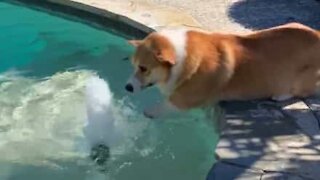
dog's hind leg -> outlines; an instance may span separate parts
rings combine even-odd
[[[292,94],[296,97],[298,97],[303,98],[312,95],[318,91],[316,90],[320,88],[320,78],[315,68],[310,68],[312,69],[306,69],[306,70],[301,72],[298,77],[297,76],[293,85],[292,92]]]

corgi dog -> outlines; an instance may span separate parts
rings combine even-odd
[[[217,33],[183,29],[166,29],[152,33],[142,40],[132,40],[128,42],[136,48],[132,61],[135,71],[124,88],[130,92],[137,92],[153,85],[157,85],[166,98],[163,103],[147,108],[144,113],[147,117],[156,118],[167,112],[206,106],[222,100],[248,100],[264,98],[271,98],[282,101],[294,97],[304,97],[314,94],[318,88],[320,77],[320,35],[318,31],[298,23],[291,23],[242,35]]]

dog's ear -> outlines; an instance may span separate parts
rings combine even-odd
[[[155,48],[154,53],[156,57],[160,62],[169,64],[170,65],[174,65],[176,63],[176,59],[174,50],[168,47],[166,49],[165,47],[163,48],[156,49]]]
[[[146,38],[144,42],[143,42],[146,48],[152,52],[154,56],[159,62],[170,65],[174,65],[176,62],[176,56],[174,48],[170,42],[168,42],[168,40],[162,36],[161,36],[156,33],[152,33]]]
[[[143,43],[143,41],[141,40],[129,40],[128,43],[133,46],[136,47],[137,47]]]

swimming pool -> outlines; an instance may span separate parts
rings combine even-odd
[[[91,180],[123,180],[158,179],[175,180],[179,179],[190,180],[205,178],[214,161],[214,148],[217,141],[217,135],[212,124],[201,110],[195,110],[178,116],[156,121],[144,118],[141,112],[144,107],[156,102],[160,97],[156,89],[151,89],[135,96],[128,96],[123,87],[132,69],[128,61],[122,60],[132,53],[132,49],[126,42],[124,36],[92,27],[79,21],[73,21],[41,11],[10,3],[0,2],[0,133],[0,179],[31,180],[44,179]],[[106,121],[112,121],[112,127],[94,129],[93,133],[101,133],[110,148],[110,157],[105,167],[99,167],[89,157],[90,143],[85,133],[86,123],[91,120],[87,113],[86,88],[88,80],[99,77],[106,81],[111,93],[110,107],[112,116],[106,115]]]

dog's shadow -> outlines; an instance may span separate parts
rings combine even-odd
[[[228,13],[230,18],[247,28],[257,30],[271,27],[283,24],[290,22],[298,22],[320,30],[320,2],[315,0],[243,0],[233,3],[228,11]]]

